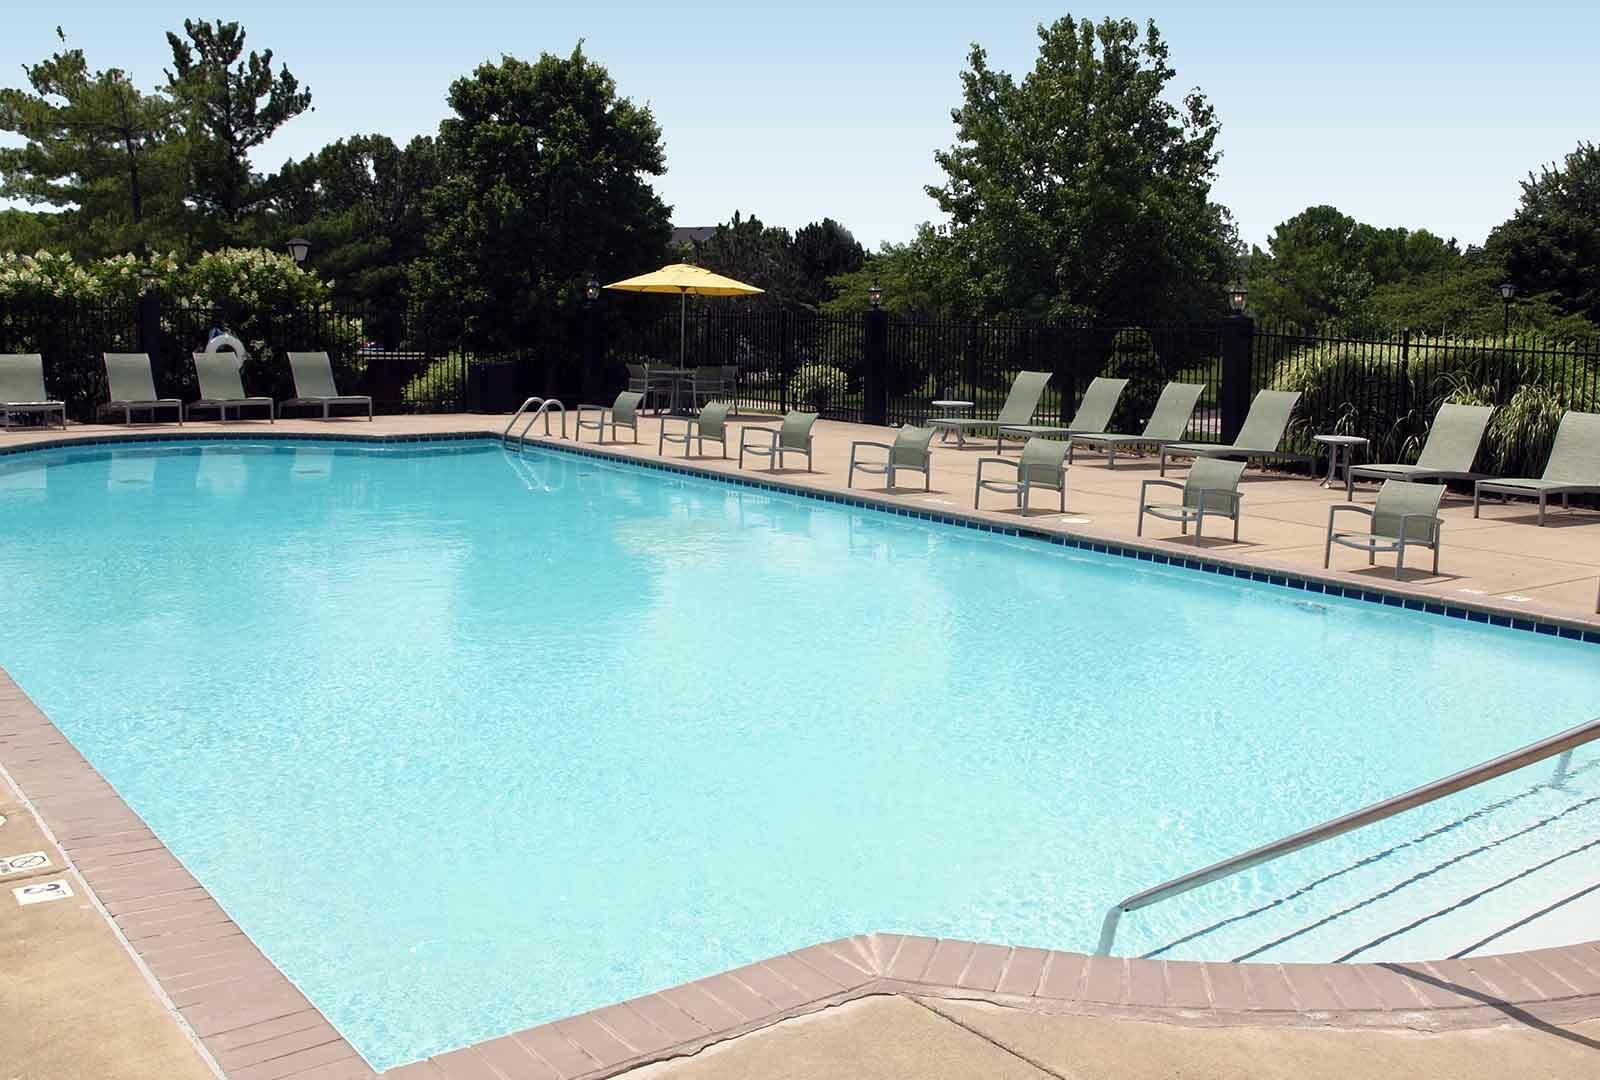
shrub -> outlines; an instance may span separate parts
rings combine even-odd
[[[842,369],[825,363],[811,363],[798,368],[791,377],[788,386],[788,397],[794,406],[807,408],[819,413],[825,410],[835,395],[843,392],[847,389],[848,375]]]
[[[1111,344],[1104,371],[1106,376],[1129,379],[1129,383],[1119,399],[1109,430],[1123,432],[1140,432],[1154,411],[1156,403],[1167,380],[1167,368],[1147,331],[1137,329],[1120,332]]]

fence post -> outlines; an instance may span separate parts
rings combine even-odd
[[[1398,415],[1404,418],[1409,412],[1410,405],[1409,382],[1409,345],[1411,333],[1409,327],[1402,329],[1399,388],[1400,398],[1400,404]]]
[[[140,295],[137,302],[137,348],[150,356],[160,366],[161,304],[159,291],[152,283]]]
[[[604,313],[598,301],[585,298],[580,309],[580,335],[579,364],[581,369],[574,383],[575,388],[581,389],[581,401],[586,402],[599,402],[605,398],[603,382],[606,357]],[[553,396],[557,388],[545,387],[543,396]]]
[[[789,385],[792,367],[791,363],[788,309],[780,307],[778,311],[779,406],[779,412],[786,414],[789,410]]]
[[[1251,362],[1255,320],[1246,315],[1234,315],[1221,322],[1221,383],[1219,389],[1219,405],[1221,416],[1221,441],[1231,443],[1237,438],[1249,408],[1251,396]]]
[[[888,315],[880,308],[873,308],[866,311],[864,325],[864,395],[863,422],[872,425],[888,425],[888,332]]]

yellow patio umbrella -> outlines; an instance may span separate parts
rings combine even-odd
[[[686,366],[686,299],[688,294],[715,296],[740,296],[761,294],[764,290],[691,264],[675,263],[652,272],[606,285],[604,288],[630,292],[680,294],[680,366]]]

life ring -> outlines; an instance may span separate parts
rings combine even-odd
[[[224,332],[209,338],[204,351],[207,354],[215,354],[227,348],[236,354],[238,364],[241,368],[248,358],[248,354],[241,340],[231,333]]]

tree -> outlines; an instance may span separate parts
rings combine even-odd
[[[825,314],[837,316],[858,315],[870,306],[870,290],[875,284],[882,290],[881,308],[893,314],[928,318],[971,313],[971,306],[961,299],[962,280],[951,253],[950,235],[926,223],[920,226],[913,240],[903,244],[885,243],[878,251],[868,255],[860,268],[829,278],[830,297],[819,306]]]
[[[799,297],[801,302],[810,307],[816,307],[832,297],[833,289],[828,283],[831,278],[858,270],[865,264],[864,248],[845,227],[831,218],[825,218],[820,221],[811,223],[796,231],[793,238],[792,249],[799,279]]]
[[[709,237],[694,244],[694,261],[708,269],[762,288],[763,294],[738,301],[742,305],[765,308],[802,303],[802,279],[793,253],[793,240],[787,229],[765,225],[754,215],[745,217],[736,211],[728,223],[718,225]]]
[[[580,43],[566,59],[545,53],[533,64],[509,56],[451,84],[447,100],[454,114],[440,124],[439,144],[445,160],[444,175],[427,200],[427,254],[416,264],[412,285],[429,304],[461,314],[470,341],[487,347],[521,347],[558,338],[566,325],[561,313],[578,301],[582,283],[592,274],[621,277],[648,269],[663,257],[670,234],[669,213],[647,180],[666,171],[660,131],[650,110],[619,96],[605,68],[584,56]]]
[[[1548,165],[1522,183],[1521,203],[1511,219],[1492,233],[1486,247],[1502,259],[1509,278],[1522,296],[1542,298],[1563,314],[1580,317],[1600,325],[1600,145],[1582,141],[1560,166]]]
[[[247,35],[239,23],[184,20],[185,39],[170,31],[166,36],[173,55],[173,70],[167,72],[170,93],[184,108],[193,199],[220,219],[223,235],[235,236],[240,223],[265,195],[262,182],[250,165],[249,152],[267,140],[282,125],[311,107],[311,95],[285,67],[273,73],[273,50],[243,54]]]
[[[1152,22],[1141,33],[1131,20],[1075,21],[1069,16],[1039,29],[1040,46],[1035,68],[1020,81],[990,67],[983,47],[973,45],[963,77],[963,103],[951,113],[958,130],[956,145],[935,155],[948,179],[926,190],[950,219],[950,236],[971,297],[982,313],[1096,317],[1133,321],[1210,314],[1221,307],[1223,285],[1233,265],[1233,230],[1227,212],[1209,199],[1219,156],[1215,146],[1219,128],[1212,107],[1196,89],[1178,107],[1167,100],[1166,90],[1175,73],[1168,63],[1168,48]]]
[[[182,212],[171,151],[174,130],[172,107],[163,97],[141,93],[123,69],[90,70],[83,51],[71,48],[24,68],[31,90],[0,88],[0,129],[22,137],[22,146],[0,148],[0,195],[57,208],[70,215],[55,232],[75,253],[90,256],[131,249],[144,253],[152,239],[165,239],[171,234],[163,230]]]
[[[432,137],[417,137],[402,150],[384,135],[368,135],[339,140],[299,162],[289,162],[269,180],[270,244],[278,248],[293,235],[300,234],[312,242],[317,269],[332,279],[338,296],[392,305],[405,295],[409,264],[424,253],[425,230],[423,208],[428,193],[442,176],[438,148]]]

